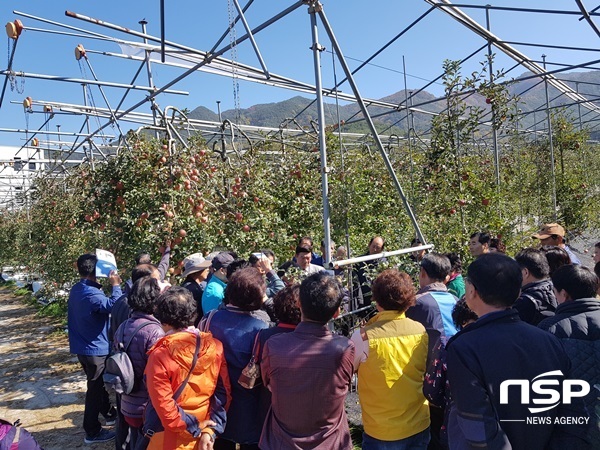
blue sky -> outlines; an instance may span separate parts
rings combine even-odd
[[[483,41],[441,11],[434,11],[358,74],[356,78],[362,95],[371,98],[380,98],[403,89],[402,56],[406,61],[409,89],[417,89],[440,74],[444,59],[461,59],[482,45]],[[357,66],[430,7],[422,0],[382,1],[338,0],[324,3],[325,12],[352,69]],[[122,0],[118,1],[28,0],[0,3],[0,17],[6,22],[19,18],[27,28],[58,29],[53,26],[13,14],[13,9],[44,18],[120,38],[136,41],[135,37],[66,17],[63,11],[68,10],[140,31],[140,19],[148,20],[148,34],[159,36],[159,1]],[[256,39],[270,72],[314,84],[309,15],[306,6],[302,7],[258,34]],[[19,41],[13,67],[17,71],[91,79],[90,71],[75,60],[73,50],[80,43],[90,50],[119,52],[119,47],[113,43],[25,30]],[[598,48],[598,38],[584,21],[578,21],[576,16],[530,14],[493,11],[491,17],[492,32],[506,40]],[[209,50],[228,26],[228,0],[216,1],[166,0],[166,39],[202,50]],[[43,114],[25,116],[22,106],[9,103],[30,96],[35,99],[82,104],[82,87],[76,84],[26,79],[23,94],[8,88],[0,114],[0,127],[5,128],[38,128],[44,121]],[[157,101],[162,108],[168,105],[192,109],[202,104],[216,111],[216,101],[220,101],[223,110],[234,108],[233,81],[228,78],[198,73],[175,85],[174,89],[189,91],[189,96],[162,95]],[[90,53],[89,60],[99,79],[105,81],[129,83],[138,68],[139,63]],[[298,94],[287,90],[240,81],[239,86],[240,107],[245,108],[255,104],[280,101]],[[597,58],[598,54],[526,47],[517,47],[535,60],[546,52],[549,61],[576,64]],[[274,15],[294,2],[256,0],[247,13],[247,19],[253,27]],[[493,3],[497,6],[515,6],[575,10],[575,2],[566,0],[521,2],[512,0]],[[154,84],[161,86],[178,76],[183,70],[154,65]],[[237,49],[237,59],[242,63],[260,66],[248,40]],[[77,131],[83,121],[62,116],[54,119],[51,126],[62,125],[61,131]],[[332,55],[323,53],[323,83],[325,87],[333,86]],[[19,145],[24,137],[13,133],[0,133],[0,145]],[[124,91],[120,89],[104,88],[112,107],[116,106]],[[484,56],[483,52],[464,67],[465,74],[477,69]],[[463,9],[480,23],[485,23],[484,11]],[[144,97],[143,91],[128,95],[125,106],[131,105]],[[99,89],[92,88],[94,103],[100,107],[105,106]],[[496,68],[513,66],[512,61],[498,54]],[[319,30],[322,45],[332,50],[322,26]],[[437,95],[442,92],[440,84],[427,89]],[[147,85],[146,77],[143,73],[135,84]],[[490,1],[462,1],[466,3],[482,5]],[[0,67],[6,68],[8,57],[6,52]],[[237,28],[238,37],[245,33],[241,24]],[[519,75],[524,71],[517,68],[511,75]],[[342,77],[341,67],[337,66],[338,80]],[[351,91],[346,83],[341,89],[346,92]],[[150,112],[145,105],[140,111]]]

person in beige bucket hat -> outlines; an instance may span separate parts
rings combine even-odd
[[[549,223],[542,226],[538,232],[532,235],[532,238],[540,240],[541,245],[557,246],[564,249],[569,255],[572,264],[581,264],[579,259],[565,243],[565,231],[564,227],[557,223]]]

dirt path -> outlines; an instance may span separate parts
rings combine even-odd
[[[36,316],[35,308],[25,305],[22,299],[15,299],[7,289],[0,289],[0,328],[2,335],[0,342],[0,417],[12,422],[20,419],[23,427],[30,431],[45,450],[67,450],[79,448],[90,448],[105,450],[114,448],[114,443],[97,444],[90,446],[83,444],[84,434],[82,427],[85,386],[85,378],[76,357],[69,353],[67,337],[64,333],[56,333],[58,326],[57,322]]]

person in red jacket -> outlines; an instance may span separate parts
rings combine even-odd
[[[149,397],[165,430],[155,433],[151,438],[148,449],[190,449],[211,450],[216,436],[224,431],[226,420],[226,411],[231,400],[231,389],[222,344],[209,333],[204,333],[192,326],[196,315],[196,304],[191,293],[187,289],[180,287],[172,287],[160,296],[153,315],[159,320],[166,335],[158,340],[149,353],[145,374]],[[191,374],[186,386],[175,402],[173,396],[187,376],[191,369]],[[191,367],[198,334],[201,342],[196,365]]]

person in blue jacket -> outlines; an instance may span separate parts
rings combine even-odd
[[[115,438],[115,433],[103,428],[98,420],[100,413],[104,416],[108,424],[113,423],[116,417],[116,409],[111,406],[108,394],[104,388],[103,375],[106,360],[110,352],[108,337],[109,316],[114,304],[122,294],[120,286],[122,282],[118,274],[114,271],[110,273],[108,279],[112,287],[112,295],[108,298],[104,293],[101,286],[96,279],[96,269],[97,257],[93,254],[84,254],[77,259],[77,267],[81,280],[73,286],[70,292],[68,302],[68,331],[70,352],[76,354],[86,375],[87,381],[83,425],[86,435],[84,439],[85,444],[110,441]]]

